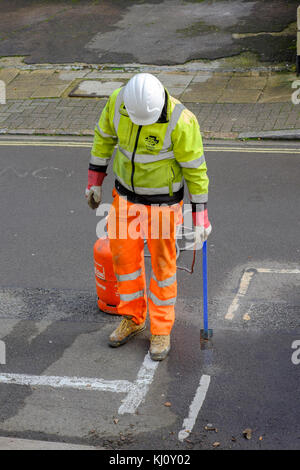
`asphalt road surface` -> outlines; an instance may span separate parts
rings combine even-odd
[[[241,53],[250,52],[256,54],[259,60],[281,63],[287,62],[294,63],[296,51],[296,26],[282,34],[277,34],[296,21],[297,0],[235,0],[231,1],[223,0],[163,0],[83,0],[79,1],[69,0],[58,1],[40,0],[1,0],[0,5],[0,56],[25,56],[25,63],[65,63],[80,62],[96,64],[114,63],[118,64],[133,63],[166,65],[180,64],[197,59],[215,59],[234,56]]]
[[[107,345],[107,338],[120,319],[100,312],[96,304],[92,251],[99,217],[88,208],[84,197],[90,148],[88,139],[33,139],[23,137],[17,140],[0,139],[0,212],[1,218],[0,247],[0,339],[0,361],[4,362],[3,350],[5,346],[6,364],[0,364],[0,435],[24,438],[96,445],[109,449],[300,449],[300,408],[299,404],[300,350],[299,174],[300,146],[295,143],[249,143],[216,142],[205,145],[211,185],[210,189],[209,212],[213,230],[208,242],[209,276],[209,316],[214,335],[210,349],[200,350],[199,331],[202,326],[201,257],[199,253],[194,275],[178,271],[179,292],[170,355],[161,363],[154,363],[148,359],[149,329],[123,347],[111,350]],[[113,179],[111,171],[104,184],[104,202],[110,202]],[[189,267],[193,255],[184,251],[177,264]],[[243,430],[252,429],[251,439],[245,439]]]

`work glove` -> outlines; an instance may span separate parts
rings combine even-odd
[[[102,182],[106,175],[106,173],[96,171],[92,170],[88,170],[88,184],[86,188],[85,195],[87,199],[88,204],[91,209],[95,209],[98,208],[101,202],[102,194]]]
[[[203,204],[201,208],[203,210],[195,212],[192,213],[193,221],[195,229],[194,236],[194,241],[196,245],[196,249],[201,249],[203,244],[208,238],[212,230],[212,227],[209,221],[206,206],[206,204]]]

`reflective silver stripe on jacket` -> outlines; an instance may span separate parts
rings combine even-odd
[[[114,116],[113,121],[116,134],[118,135],[118,128],[120,120],[121,115],[119,111],[121,105],[123,101],[124,92],[124,88],[121,88],[121,89],[116,99],[115,105]]]
[[[175,305],[176,301],[176,297],[165,300],[158,299],[150,290],[148,298],[151,299],[154,304],[158,306],[166,306]]]
[[[97,124],[96,127],[102,137],[107,138],[111,138],[115,140],[117,140],[117,137],[106,133],[100,128],[99,124]]]
[[[142,290],[129,294],[120,294],[120,300],[127,302],[138,299],[139,298],[144,296],[144,290]]]
[[[132,273],[120,275],[116,275],[117,280],[120,282],[126,281],[133,280],[137,279],[142,274],[142,270],[140,269]]]
[[[162,187],[158,188],[151,188],[141,187],[135,186],[135,193],[137,194],[146,195],[165,194],[169,194],[169,186]],[[126,184],[119,175],[115,174],[116,179],[127,189],[131,191],[132,191],[132,186]],[[183,186],[183,180],[179,183],[173,183],[172,186],[173,191],[176,192],[180,190]]]
[[[203,154],[202,156],[196,159],[191,161],[183,162],[178,161],[179,165],[183,168],[197,168],[205,162],[205,158]]]
[[[185,106],[181,103],[176,103],[171,116],[171,117],[165,136],[163,146],[163,148],[170,148],[172,144],[171,135],[176,126],[182,112],[185,108]]]
[[[150,154],[135,154],[135,162],[140,163],[149,163],[167,159],[175,159],[174,154],[172,151],[166,151],[164,152],[160,152],[160,153],[156,155]],[[119,145],[119,150],[124,156],[130,160],[132,156],[132,152],[130,152],[124,149],[120,146]]]
[[[110,158],[104,158],[97,156],[91,155],[89,163],[94,164],[92,165],[105,166],[109,164]]]
[[[151,276],[155,281],[159,287],[166,287],[172,285],[176,280],[176,273],[172,276],[164,280],[160,281],[157,279],[154,273],[153,271]]]
[[[206,203],[208,200],[208,194],[206,193],[207,194],[193,195],[189,194],[190,200],[191,202],[196,203]]]

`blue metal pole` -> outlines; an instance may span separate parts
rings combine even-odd
[[[205,335],[208,335],[208,298],[207,277],[207,243],[206,240],[203,244],[202,253],[202,259],[203,281],[203,313],[204,327],[204,331]]]

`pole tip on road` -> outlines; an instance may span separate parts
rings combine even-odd
[[[206,330],[202,329],[200,331],[200,346],[201,350],[212,349],[213,345],[212,340],[213,334],[213,330],[211,329]]]

